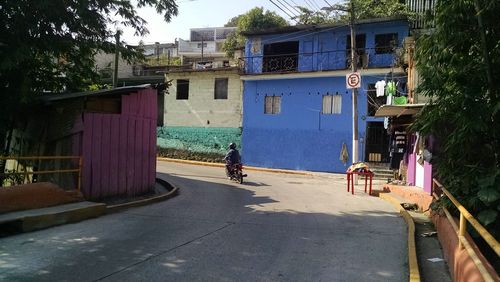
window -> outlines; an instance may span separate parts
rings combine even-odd
[[[379,34],[375,35],[375,53],[378,54],[382,54],[393,53],[394,47],[396,47],[398,43],[398,34],[396,33],[390,33],[386,34]]]
[[[214,92],[214,99],[227,99],[228,97],[228,78],[217,78],[215,79]]]
[[[177,86],[176,99],[179,100],[187,100],[189,96],[189,80],[178,79],[177,82]]]
[[[290,41],[288,42],[283,42],[267,44],[264,45],[264,53],[262,69],[263,72],[292,72],[297,71],[298,63],[299,41]]]
[[[265,99],[265,106],[264,113],[267,114],[278,114],[280,113],[281,103],[281,96],[266,96]]]
[[[322,110],[322,114],[339,114],[341,113],[342,101],[342,96],[340,95],[326,95],[324,96],[323,97]]]
[[[197,46],[197,48],[202,48],[202,43],[198,43]],[[206,48],[207,47],[207,43],[203,43],[203,48]]]

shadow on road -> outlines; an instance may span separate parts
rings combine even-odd
[[[407,280],[405,225],[395,212],[390,212],[381,205],[373,204],[372,199],[361,194],[353,196],[342,190],[336,198],[326,200],[320,194],[317,206],[310,201],[288,203],[286,197],[278,199],[263,195],[257,187],[270,185],[263,183],[248,182],[244,185],[220,181],[224,177],[190,176],[211,179],[215,182],[189,178],[188,175],[157,173],[157,176],[180,188],[180,194],[171,200],[133,209],[88,221],[0,239],[0,280],[45,280],[50,281],[71,280],[92,281],[99,280],[124,281],[314,281],[402,281]],[[354,206],[354,200],[365,205]]]

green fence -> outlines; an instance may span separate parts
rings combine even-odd
[[[210,160],[214,161],[224,155],[227,151],[228,144],[232,142],[236,143],[239,149],[241,146],[241,128],[212,128],[190,127],[157,127],[157,142],[159,155],[170,157],[175,157],[191,159]]]

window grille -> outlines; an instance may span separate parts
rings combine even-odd
[[[281,109],[281,96],[266,96],[265,99],[265,106],[264,113],[267,114],[279,114]]]

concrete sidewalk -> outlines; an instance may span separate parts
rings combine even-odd
[[[101,216],[105,214],[125,209],[149,204],[168,199],[178,194],[178,188],[171,185],[166,181],[157,178],[155,188],[156,195],[151,197],[126,201],[122,203],[109,204],[85,201],[61,204],[47,207],[16,211],[0,214],[0,237],[24,232],[28,232],[64,224],[77,222]]]

